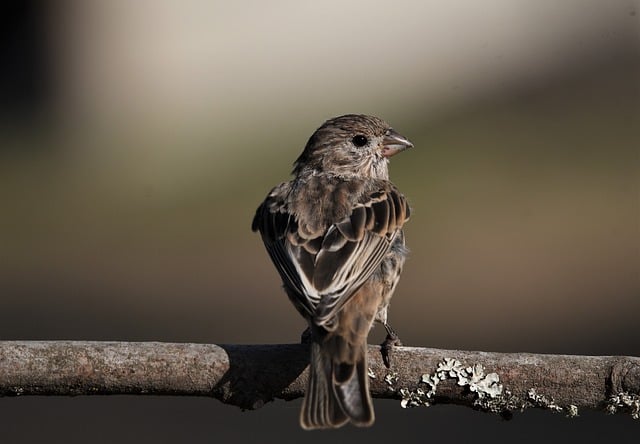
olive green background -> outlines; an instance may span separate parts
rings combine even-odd
[[[402,2],[391,5],[286,2],[225,4],[65,1],[56,5],[37,1],[12,9],[17,24],[7,31],[0,125],[0,338],[246,343],[296,342],[305,324],[289,303],[258,236],[249,229],[254,210],[273,185],[288,179],[291,165],[314,129],[331,116],[352,112],[379,115],[416,146],[391,160],[391,178],[408,197],[414,210],[405,231],[411,253],[391,307],[390,321],[406,345],[496,351],[640,356],[640,205],[638,137],[640,133],[640,40],[637,2],[484,2],[450,5],[443,2]],[[114,397],[106,398],[0,398],[0,419],[7,442],[209,442],[365,439],[369,441],[454,439],[539,440],[598,442],[637,435],[638,425],[626,417],[585,414],[573,421],[543,412],[528,412],[509,422],[454,406],[404,411],[393,401],[376,401],[378,423],[370,430],[345,429],[329,433],[302,433],[297,426],[299,402],[269,404],[259,411],[243,413],[209,399]],[[384,334],[375,328],[370,341],[380,342]]]

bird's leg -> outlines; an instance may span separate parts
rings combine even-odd
[[[312,334],[311,329],[312,328],[308,327],[301,333],[301,337],[300,340],[301,344],[310,344],[312,341]]]
[[[399,338],[397,334],[387,322],[382,324],[387,332],[387,336],[385,340],[381,345],[381,353],[384,364],[387,368],[391,368],[391,358],[392,350],[394,346],[402,346],[402,343]]]

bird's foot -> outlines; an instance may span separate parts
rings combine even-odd
[[[391,358],[393,347],[398,346],[402,346],[402,342],[394,330],[387,324],[383,324],[387,332],[387,336],[385,340],[381,345],[381,353],[384,365],[388,368],[392,367],[391,366]]]

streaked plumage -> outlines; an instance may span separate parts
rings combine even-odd
[[[367,336],[374,319],[383,323],[390,333],[387,321],[387,308],[406,256],[402,226],[409,219],[410,210],[405,198],[388,179],[388,157],[413,145],[379,118],[360,115],[346,115],[326,121],[310,138],[303,152],[294,165],[294,179],[275,187],[256,211],[251,229],[260,231],[264,244],[282,279],[286,292],[296,308],[308,320],[311,333],[311,358],[309,383],[301,414],[301,425],[306,429],[338,427],[349,421],[364,427],[373,423],[374,413],[368,387],[366,352]]]

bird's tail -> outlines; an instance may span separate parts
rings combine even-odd
[[[300,420],[301,426],[305,429],[337,428],[343,425],[349,421],[357,426],[370,426],[374,421],[374,412],[369,391],[367,361],[366,335],[361,343],[353,344],[338,335],[329,334],[322,339],[314,338],[311,345],[311,354],[308,385],[301,412]]]

